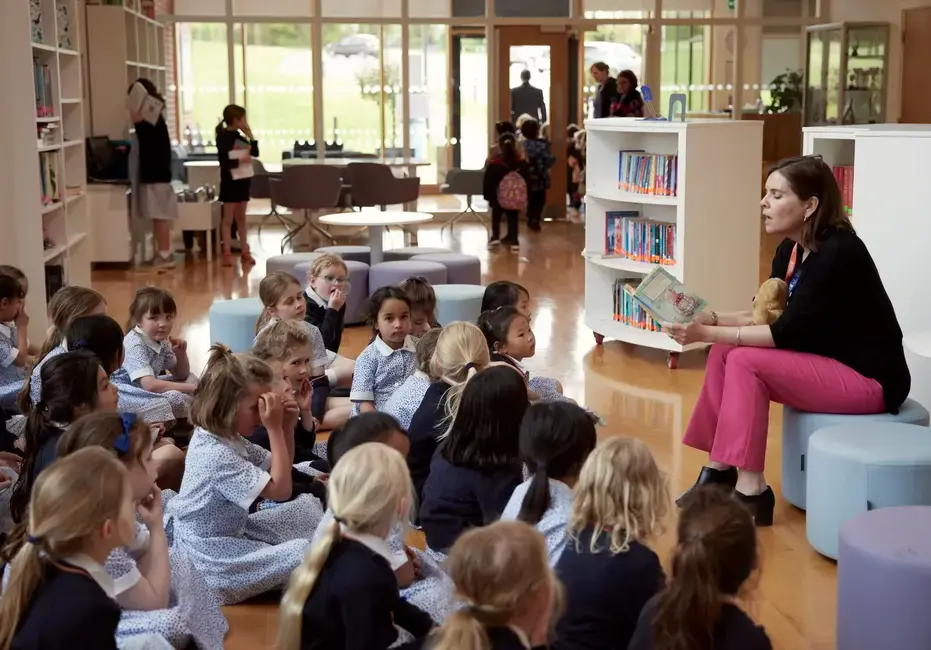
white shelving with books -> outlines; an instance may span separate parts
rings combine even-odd
[[[587,121],[586,198],[586,270],[585,321],[600,345],[605,337],[669,351],[669,366],[675,368],[679,353],[698,346],[683,347],[658,330],[656,323],[626,307],[627,301],[622,297],[624,284],[636,284],[659,264],[718,311],[746,310],[757,289],[760,239],[759,166],[762,155],[762,123],[751,121],[693,120],[685,122],[663,122],[624,118],[607,118]]]

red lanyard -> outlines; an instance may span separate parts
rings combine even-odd
[[[797,264],[798,248],[797,242],[793,247],[790,257],[788,265],[785,279],[786,283],[789,283],[794,273]]]

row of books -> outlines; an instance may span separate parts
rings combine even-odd
[[[54,154],[46,153],[39,153],[40,178],[41,182],[41,193],[40,200],[42,205],[48,205],[61,200],[57,175],[57,169]]]
[[[34,83],[37,117],[43,118],[54,116],[54,103],[52,90],[51,73],[49,66],[41,63],[38,58],[33,57],[33,61]]]
[[[641,219],[638,211],[608,211],[606,215],[605,256],[622,257],[635,261],[673,266],[676,262],[675,255],[676,225],[671,223],[651,221],[647,219]]]
[[[636,286],[634,282],[628,279],[619,279],[614,282],[614,298],[613,319],[620,322],[624,325],[644,330],[658,332],[662,330],[661,326],[625,289],[625,285],[631,285]]]
[[[677,196],[677,179],[678,156],[674,154],[657,154],[647,153],[641,150],[624,150],[619,153],[619,165],[618,188],[623,191],[635,193],[664,196]]]
[[[832,170],[841,192],[843,206],[848,215],[852,214],[853,208],[853,192],[854,168],[851,164],[847,166],[833,166]]]

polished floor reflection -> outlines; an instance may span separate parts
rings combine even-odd
[[[568,395],[598,412],[607,423],[600,434],[637,436],[647,442],[669,478],[673,496],[693,482],[703,461],[702,454],[682,447],[680,440],[703,380],[705,355],[701,351],[682,355],[678,370],[667,370],[665,354],[612,341],[596,348],[592,334],[583,324],[584,265],[580,252],[584,242],[581,227],[562,223],[547,223],[543,233],[524,237],[520,254],[485,251],[486,235],[481,226],[466,223],[442,238],[436,225],[419,230],[419,245],[442,245],[481,257],[485,282],[502,278],[519,282],[532,292],[533,327],[537,340],[537,355],[526,362],[533,372],[559,379]],[[804,515],[777,497],[776,526],[760,531],[761,563],[758,580],[747,596],[749,611],[767,628],[775,648],[783,650],[829,649],[834,647],[836,570],[834,563],[821,558],[806,542]],[[193,370],[201,369],[211,342],[206,314],[213,300],[254,295],[264,272],[264,258],[277,253],[281,233],[267,228],[251,239],[258,265],[247,274],[190,256],[176,272],[160,276],[131,276],[117,271],[95,272],[93,285],[107,297],[110,314],[123,322],[135,288],[154,282],[172,291],[179,305],[179,334],[188,340]],[[276,630],[275,604],[252,604],[225,608],[232,628],[225,647],[242,650],[273,647]],[[771,435],[767,461],[769,481],[779,495],[781,407],[772,408]],[[344,338],[344,353],[355,356],[369,342],[369,332],[363,327],[350,328]],[[674,513],[670,513],[666,534],[658,544],[661,555],[665,556],[675,527]],[[401,232],[387,234],[386,246],[401,246]],[[339,243],[353,241],[348,230]]]

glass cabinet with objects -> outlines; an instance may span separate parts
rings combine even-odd
[[[869,124],[885,122],[890,27],[888,23],[858,22],[846,22],[813,26],[807,28],[807,73],[805,82],[804,103],[805,126]]]

